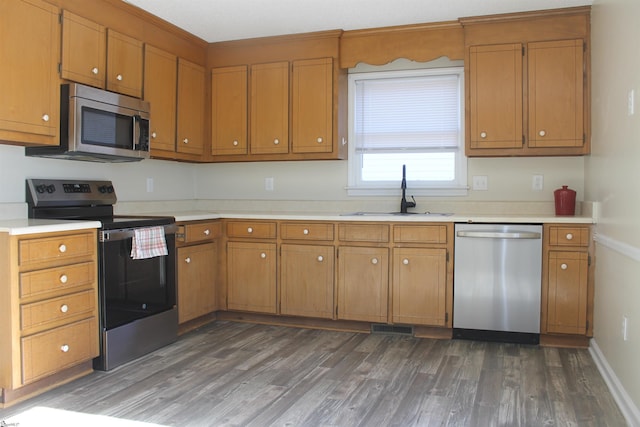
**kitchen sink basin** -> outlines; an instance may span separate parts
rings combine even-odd
[[[358,212],[354,212],[342,214],[340,215],[347,216],[386,216],[390,215],[399,216],[411,216],[415,215],[420,216],[452,216],[454,213],[446,213],[424,212],[409,212],[405,213],[399,212],[372,212],[360,211]]]

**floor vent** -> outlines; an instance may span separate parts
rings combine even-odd
[[[384,334],[391,334],[406,335],[413,336],[413,327],[409,326],[401,326],[382,324],[371,324],[371,333]]]

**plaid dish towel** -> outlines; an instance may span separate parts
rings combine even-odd
[[[168,251],[164,233],[164,227],[160,226],[153,226],[155,227],[134,228],[134,235],[132,243],[131,257],[134,259],[144,259],[168,255]]]

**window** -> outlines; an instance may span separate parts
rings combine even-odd
[[[349,114],[350,120],[349,195],[397,195],[402,175],[402,165],[406,165],[408,186],[414,195],[466,195],[466,159],[464,155],[463,106],[463,67],[420,69],[397,71],[355,73],[349,74]]]

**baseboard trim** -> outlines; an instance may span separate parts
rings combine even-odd
[[[618,405],[629,426],[640,426],[640,411],[626,391],[598,346],[595,339],[592,339],[590,344],[589,351],[599,371],[612,394],[614,399]]]

